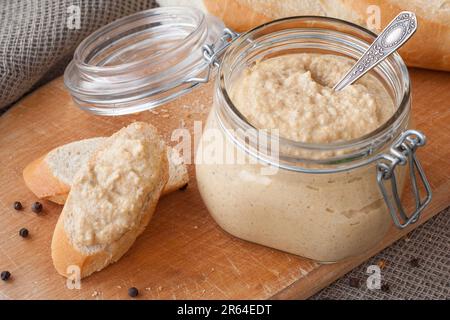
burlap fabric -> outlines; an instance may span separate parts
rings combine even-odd
[[[376,300],[387,299],[420,299],[424,300],[439,299],[450,299],[450,207],[437,216],[376,256],[368,261],[316,295],[311,299],[335,299],[339,300],[360,299],[372,299]],[[382,267],[381,276],[382,290],[368,290],[366,283],[368,277],[367,268],[371,265],[378,265]]]
[[[119,18],[154,6],[155,0],[0,0],[0,110],[10,105],[32,89],[62,73],[64,68],[71,59],[74,51],[80,42],[88,35],[100,27]],[[76,15],[79,7],[80,17],[79,30]]]
[[[154,6],[153,0],[0,0],[0,114],[3,107],[10,105],[31,90],[61,74],[71,58],[76,47],[85,37],[96,29],[118,18]],[[447,210],[414,232],[405,240],[401,240],[343,278],[311,298],[314,299],[450,299],[450,210]],[[382,275],[383,290],[369,290],[365,285],[367,267],[374,264],[383,264]],[[81,19],[80,29],[68,29],[67,24],[68,15],[67,8],[73,5],[80,7]],[[355,288],[356,282],[360,282],[359,288]]]

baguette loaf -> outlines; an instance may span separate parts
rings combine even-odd
[[[158,0],[157,3],[161,6],[188,6],[197,8],[205,12],[207,12],[202,0]]]
[[[168,177],[168,164],[166,147],[153,126],[143,123],[133,123],[105,140],[90,159],[76,174],[68,197],[55,229],[51,245],[52,257],[55,268],[61,275],[67,276],[68,267],[79,266],[81,279],[102,269],[121,258],[127,251],[149,223]]]
[[[291,16],[312,15],[333,17],[353,22],[378,33],[400,12],[406,10],[415,12],[418,18],[419,24],[418,32],[414,36],[400,51],[400,53],[408,65],[432,69],[450,71],[450,0],[313,0],[229,0],[225,1],[213,0],[203,0],[208,11],[222,19],[228,27],[232,28],[239,32],[246,31],[268,21]],[[371,21],[373,5],[380,9],[381,24],[378,29]]]
[[[48,200],[63,205],[65,202],[75,175],[84,163],[86,163],[98,147],[105,142],[107,138],[100,137],[77,141],[59,147],[54,149],[42,157],[32,162],[24,169],[23,174],[26,186],[39,198]],[[174,148],[167,147],[167,155],[169,162],[169,180],[163,191],[163,196],[177,190],[187,184],[189,180],[187,169],[180,155]]]

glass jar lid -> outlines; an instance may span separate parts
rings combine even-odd
[[[80,108],[101,115],[123,115],[151,109],[166,103],[192,90],[202,83],[198,79],[205,78],[210,69],[210,63],[204,56],[203,46],[219,44],[225,27],[219,19],[203,13],[199,9],[184,7],[163,7],[144,11],[125,17],[99,29],[84,40],[75,51],[74,58],[65,71],[64,81],[74,100]]]

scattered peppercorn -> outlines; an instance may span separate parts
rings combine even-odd
[[[6,281],[8,281],[10,279],[11,275],[12,274],[8,271],[3,271],[0,276],[1,278],[1,280]]]
[[[21,203],[22,202],[16,201],[13,206],[15,210],[19,211],[23,209],[23,207]]]
[[[187,189],[188,185],[188,183],[187,183],[178,189],[181,191],[185,191]]]
[[[352,277],[350,278],[349,279],[349,283],[350,287],[355,288],[360,288],[360,279]]]
[[[28,229],[24,228],[22,228],[21,230],[20,228],[19,235],[24,238],[28,237],[29,233]]]
[[[35,213],[40,213],[42,211],[43,207],[41,203],[40,202],[37,202],[33,203],[32,207],[32,211]]]
[[[420,266],[419,260],[418,258],[414,258],[410,261],[410,265],[414,268],[419,268]]]
[[[128,289],[128,295],[131,297],[137,297],[139,293],[138,289],[136,287],[132,287]]]
[[[381,290],[386,293],[390,292],[390,288],[388,284],[384,284],[381,286]]]

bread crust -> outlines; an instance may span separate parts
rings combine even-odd
[[[238,32],[245,32],[261,24],[272,20],[272,19],[235,0],[220,1],[212,0],[203,0],[204,4],[208,11],[210,13],[220,18],[225,24],[227,26]]]
[[[367,7],[373,4],[381,8],[381,29],[385,27],[399,12],[407,10],[415,12],[418,19],[418,31],[399,52],[409,66],[421,67],[431,69],[450,71],[450,10],[446,17],[442,16],[434,16],[424,8],[412,4],[404,1],[397,2],[381,0],[361,0],[357,1],[347,0],[340,0],[349,10],[353,10],[362,16],[366,16]],[[382,30],[375,30],[379,32]]]
[[[400,11],[409,10],[415,12],[418,18],[419,28],[417,32],[409,42],[401,49],[400,53],[408,65],[430,69],[450,71],[450,23],[450,11],[442,11],[438,14],[413,2],[401,0],[357,0],[335,0],[334,7],[330,1],[317,0],[327,15],[339,18],[352,17],[352,22],[360,24],[366,27],[367,8],[371,5],[379,6],[381,13],[381,28],[385,27]],[[274,19],[284,18],[281,16],[276,16],[277,8],[283,5],[283,1],[268,0],[260,7],[251,8],[240,0],[219,1],[215,0],[204,0],[205,5],[210,13],[217,16],[223,20],[227,26],[239,32],[243,32]],[[273,12],[273,16],[269,17],[261,12]]]
[[[23,172],[23,176],[26,186],[40,199],[55,200],[55,202],[59,203],[63,197],[65,201],[66,196],[70,190],[70,186],[64,183],[53,175],[51,170],[45,160],[46,154],[27,165]]]
[[[51,251],[53,263],[55,268],[59,274],[65,277],[69,276],[69,266],[75,266],[79,267],[81,279],[82,278],[86,277],[95,272],[95,269],[100,269],[100,265],[105,265],[108,258],[107,252],[101,252],[95,255],[87,256],[82,254],[71,245],[64,229],[62,215],[60,215],[56,226],[54,232],[51,245]]]

